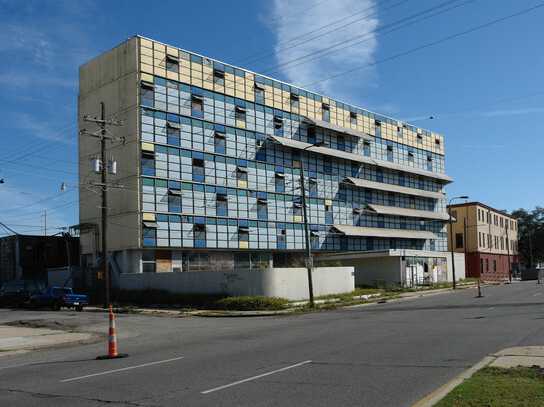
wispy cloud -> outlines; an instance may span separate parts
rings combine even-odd
[[[536,113],[540,113],[544,112],[544,107],[527,107],[529,108],[506,109],[490,111],[479,113],[483,116],[490,117],[505,116],[518,115],[522,115]]]
[[[297,2],[295,7],[308,11],[297,14],[297,23],[283,23],[282,17],[292,15],[293,2],[286,0],[275,0],[273,6],[273,18],[272,29],[276,36],[275,54],[279,69],[289,82],[302,85],[311,83],[332,73],[355,66],[372,63],[377,46],[377,39],[374,32],[379,22],[375,13],[370,12],[377,5],[375,0],[337,0],[333,1],[303,0]],[[373,71],[369,69],[360,72],[348,82],[344,79],[324,81],[314,85],[315,90],[329,94],[334,87],[334,95],[341,95],[350,99],[360,91],[364,80],[373,75]],[[344,48],[342,52],[332,53],[325,50],[333,45],[349,41],[352,37],[365,35],[365,42],[355,47]],[[318,60],[305,64],[289,62],[320,51],[324,51]],[[369,13],[365,13],[358,17],[369,16],[354,24],[347,24],[349,17],[358,11],[368,9]],[[304,34],[336,21],[344,21],[329,26],[308,36]],[[305,41],[311,38],[329,31],[330,33],[310,41]]]

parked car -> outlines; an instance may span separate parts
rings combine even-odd
[[[35,280],[12,280],[4,283],[0,289],[0,306],[10,306],[19,307],[27,304],[31,296],[40,292],[45,288],[45,284],[41,281]]]
[[[36,307],[51,307],[59,311],[63,307],[70,308],[74,308],[78,311],[82,311],[84,306],[88,305],[88,296],[83,294],[75,294],[71,288],[65,287],[57,287],[53,286],[48,288],[42,292],[31,296],[29,301],[31,306]]]

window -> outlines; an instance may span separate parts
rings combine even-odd
[[[302,206],[303,205],[299,202],[293,202],[293,216],[296,217],[301,217],[303,213]]]
[[[496,272],[497,270],[497,263],[495,259],[493,261],[493,271]]]
[[[265,198],[259,198],[257,201],[257,218],[260,220],[267,220],[268,218],[268,214],[267,199]]]
[[[360,166],[358,163],[352,162],[351,167],[351,173],[352,177],[357,177],[359,176]]]
[[[325,223],[328,224],[333,224],[334,222],[334,217],[332,205],[325,205]]]
[[[417,133],[416,140],[417,138],[417,143],[420,144],[423,142],[423,138],[421,134],[419,133]]]
[[[215,131],[214,138],[214,149],[215,153],[221,154],[225,154],[226,152],[226,142],[225,133],[222,133],[218,131]]]
[[[363,155],[369,157],[371,155],[370,142],[368,141],[364,141],[363,144]]]
[[[238,231],[238,238],[240,242],[249,242],[249,228],[246,226],[239,226]]]
[[[154,105],[154,84],[149,82],[142,81],[140,90],[142,91],[140,92],[141,98],[141,104],[144,106],[153,107]]]
[[[172,188],[169,184],[168,193],[168,212],[181,213],[181,192],[180,185],[172,185]],[[179,182],[171,181],[170,184],[179,184]]]
[[[313,144],[317,143],[316,142],[316,129],[314,126],[310,126],[307,130],[308,138],[308,143]]]
[[[277,247],[279,249],[286,249],[286,229],[279,229],[278,233],[276,237]]]
[[[177,123],[167,122],[167,128],[166,126],[167,134],[167,143],[172,145],[179,146],[180,146],[180,125]]]
[[[436,138],[435,140],[435,144],[436,146],[440,146],[441,142],[440,143],[440,139]]]
[[[316,230],[314,230],[310,232],[310,244],[311,248],[315,250],[319,249],[319,232]]]
[[[455,237],[456,239],[456,249],[463,248],[464,246],[463,238],[463,234],[461,233],[456,233]]]
[[[485,259],[486,272],[487,271],[489,271],[489,259]]]
[[[409,162],[413,163],[414,161],[414,153],[412,151],[408,151],[407,156],[408,154],[408,162]]]
[[[330,158],[325,157],[323,160],[323,172],[326,174],[331,175],[332,173],[332,162]]]
[[[275,175],[275,192],[282,193],[286,192],[285,191],[285,177],[283,172],[276,172]]]
[[[481,232],[478,232],[479,247],[483,247],[482,242]]]
[[[166,69],[168,72],[179,73],[179,62],[177,58],[167,55],[166,58]]]
[[[432,156],[428,156],[427,159],[427,170],[429,171],[433,171],[433,160]]]
[[[352,125],[356,125],[357,123],[357,113],[352,111],[350,113],[350,122]]]
[[[325,121],[329,122],[330,120],[330,107],[328,104],[324,103],[322,103],[322,120]]]
[[[224,217],[228,216],[228,201],[227,196],[228,195],[220,193],[216,194],[216,212],[217,216],[224,216]]]
[[[156,270],[155,253],[153,250],[146,250],[142,252],[142,272],[146,273],[151,272],[155,272]]]
[[[204,222],[204,218],[199,219],[203,223],[194,224],[193,229],[193,231],[194,247],[198,248],[202,248],[206,247],[206,227]],[[195,218],[195,223],[197,220],[197,218]]]
[[[457,211],[455,210],[451,210],[452,222],[457,222]]]
[[[238,166],[236,171],[236,175],[239,187],[243,187],[243,188],[247,187],[247,183],[248,177],[247,168]]]
[[[376,171],[376,181],[379,182],[383,182],[383,170],[381,168],[377,168]]]
[[[315,178],[309,178],[308,186],[309,192],[309,197],[317,197],[318,193],[318,186],[317,179]]]
[[[273,120],[274,130],[274,135],[278,136],[282,136],[283,134],[283,118],[279,116],[274,116]]]
[[[246,110],[245,106],[241,105],[236,105],[235,108],[235,117],[237,121],[241,121],[245,122],[246,120]]]
[[[405,174],[403,172],[399,172],[398,177],[398,182],[400,186],[405,186]]]
[[[154,227],[145,227],[144,225],[143,230],[143,245],[146,246],[156,246],[156,228]]]
[[[203,118],[203,99],[201,96],[192,94],[191,99],[191,115],[198,118]]]
[[[290,102],[292,107],[298,108],[299,106],[299,95],[295,94],[296,93],[291,93],[290,96]]]
[[[142,152],[141,162],[142,168],[142,174],[144,175],[151,176],[155,176],[155,156],[153,152],[143,151]]]
[[[403,136],[403,131],[401,126],[397,126],[397,136],[398,138],[402,138]]]
[[[387,160],[389,161],[393,161],[393,147],[392,145],[388,145],[387,148]]]
[[[256,103],[263,104],[265,103],[265,90],[263,86],[257,83],[254,84],[255,101]]]
[[[222,86],[224,86],[225,82],[225,72],[222,70],[218,69],[214,69],[213,74],[213,79],[215,84]]]
[[[337,146],[338,150],[344,151],[346,150],[345,139],[343,136],[338,136],[337,139]]]
[[[482,274],[484,270],[484,260],[482,259],[480,259],[480,274]]]
[[[193,166],[192,171],[192,177],[193,181],[200,182],[204,182],[205,178],[205,167],[204,160],[202,159],[197,158],[193,158],[192,163]]]
[[[379,120],[375,120],[375,136],[379,138],[381,137],[381,122]]]

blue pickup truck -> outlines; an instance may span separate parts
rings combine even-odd
[[[81,294],[74,294],[72,288],[64,287],[54,287],[56,286],[48,288],[44,291],[38,294],[32,295],[29,302],[31,306],[37,307],[41,307],[45,306],[52,307],[56,310],[60,310],[62,307],[73,308],[77,311],[82,311],[84,306],[88,305],[88,296]]]

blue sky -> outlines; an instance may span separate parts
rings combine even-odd
[[[58,231],[55,227],[77,223],[77,157],[76,130],[78,66],[94,56],[116,45],[132,35],[139,34],[295,83],[371,110],[403,119],[444,134],[446,138],[446,169],[456,181],[446,189],[450,196],[464,194],[500,209],[533,208],[543,202],[544,92],[544,55],[542,49],[544,7],[460,37],[383,62],[390,57],[539,4],[537,0],[461,0],[455,1],[425,0],[297,0],[219,2],[204,0],[197,2],[163,1],[32,1],[0,0],[0,101],[3,111],[0,129],[3,141],[0,151],[0,177],[6,181],[0,185],[0,220],[20,233],[40,233],[46,209],[50,234]],[[59,191],[63,181],[68,186],[64,192]]]

